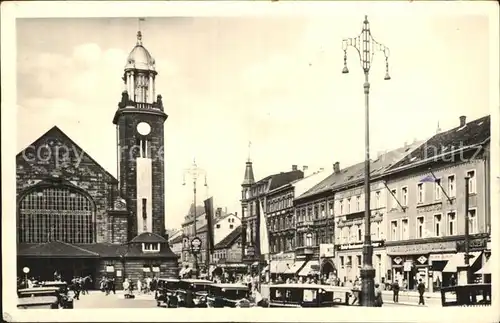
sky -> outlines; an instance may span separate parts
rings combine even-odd
[[[179,228],[192,202],[192,184],[182,185],[184,171],[194,159],[207,174],[208,190],[199,182],[198,201],[213,195],[215,205],[241,214],[239,201],[246,160],[250,152],[256,180],[274,173],[291,170],[292,165],[307,165],[312,172],[322,167],[331,172],[333,163],[339,160],[341,169],[364,159],[364,112],[363,75],[356,50],[350,48],[346,56],[350,74],[342,74],[343,62],[342,38],[358,36],[364,16],[360,15],[311,16],[199,17],[147,18],[141,24],[143,44],[156,60],[157,77],[156,92],[162,95],[165,111],[170,116],[165,124],[166,192],[166,224],[168,228]],[[443,130],[458,126],[460,114],[471,120],[489,114],[489,42],[488,17],[477,15],[432,15],[423,11],[416,15],[394,16],[373,15],[369,17],[374,39],[390,48],[389,62],[391,81],[384,81],[385,63],[383,53],[376,53],[370,73],[370,135],[372,157],[378,152],[397,148],[416,139],[421,140],[434,135],[438,123]],[[17,19],[17,152],[22,150],[56,124],[111,174],[116,175],[116,133],[112,120],[123,90],[121,78],[128,54],[136,44],[138,18]]]

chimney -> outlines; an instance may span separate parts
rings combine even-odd
[[[333,165],[333,170],[335,175],[336,174],[340,173],[340,167],[339,162],[335,162]]]
[[[308,166],[303,165],[305,166],[303,166],[303,170],[304,174],[308,169]]]
[[[461,116],[459,117],[460,121],[460,127],[464,127],[466,123],[466,116]]]
[[[225,214],[227,214],[227,207],[225,207]]]
[[[236,212],[233,214],[237,217],[238,216],[238,212]]]
[[[298,166],[296,165],[292,165],[292,171],[297,171],[298,170]]]
[[[216,212],[215,217],[218,218],[220,217],[222,212],[222,208],[218,207],[216,210]]]

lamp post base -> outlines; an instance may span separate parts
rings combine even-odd
[[[366,265],[360,270],[361,282],[361,295],[360,302],[361,306],[370,307],[375,307],[375,289],[374,285],[375,269],[371,265],[367,266]]]

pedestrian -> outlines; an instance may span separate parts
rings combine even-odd
[[[382,307],[383,303],[382,292],[378,283],[376,283],[375,286],[375,301],[374,303],[375,307]]]
[[[80,293],[81,289],[81,287],[79,279],[75,277],[73,280],[73,285],[74,299],[79,300]]]
[[[417,287],[419,295],[419,301],[418,305],[425,305],[424,296],[425,289],[425,285],[422,281],[422,279],[419,279],[419,283]]]
[[[128,294],[129,292],[130,285],[127,277],[123,283],[123,289],[125,294]]]
[[[142,288],[142,283],[140,279],[140,277],[137,281],[137,290],[140,295]]]
[[[393,301],[394,303],[398,303],[399,299],[399,292],[400,288],[398,280],[394,280],[396,281],[392,284],[393,297]]]

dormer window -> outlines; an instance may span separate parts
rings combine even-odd
[[[159,252],[160,250],[160,243],[142,243],[142,251],[145,252],[151,252],[149,253]]]

